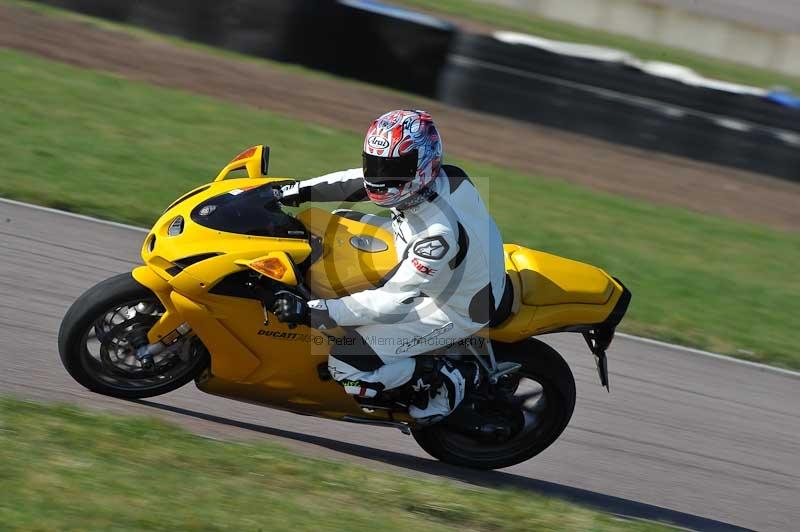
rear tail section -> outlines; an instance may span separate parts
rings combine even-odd
[[[515,245],[505,245],[507,272],[514,288],[514,315],[490,332],[491,338],[506,342],[514,342],[534,335],[551,332],[566,331],[589,333],[596,330],[613,331],[626,312],[630,299],[630,293],[619,281],[600,269],[590,265]]]

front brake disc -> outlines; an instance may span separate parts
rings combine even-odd
[[[138,367],[124,362],[129,357],[136,357],[135,349],[128,339],[131,332],[139,327],[148,330],[158,321],[158,317],[147,315],[137,315],[113,326],[103,334],[100,347],[100,358],[103,368],[110,373],[128,378],[142,378],[157,374],[158,367],[148,371],[143,368],[137,357]],[[112,359],[112,352],[114,353],[116,360]]]

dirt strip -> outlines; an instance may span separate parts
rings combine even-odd
[[[283,114],[324,125],[362,132],[373,117],[391,108],[423,107],[433,113],[439,124],[448,153],[533,174],[559,178],[605,192],[688,208],[694,211],[760,223],[789,231],[800,231],[800,184],[643,150],[624,147],[580,136],[451,107],[440,103],[353,82],[307,75],[257,61],[243,61],[160,40],[101,28],[75,20],[46,15],[7,4],[0,4],[0,47],[10,48],[77,66],[115,73],[127,78],[190,91]]]

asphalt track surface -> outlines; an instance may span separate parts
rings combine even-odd
[[[69,304],[83,291],[102,278],[130,270],[137,262],[143,232],[0,201],[0,393],[37,400],[64,401],[108,411],[162,417],[209,437],[228,439],[259,438],[275,441],[304,453],[364,464],[373,469],[386,468],[407,474],[437,476],[473,485],[507,486],[573,500],[626,516],[667,521],[691,530],[796,530],[800,515],[800,384],[799,378],[625,338],[616,339],[610,354],[612,394],[599,387],[591,356],[577,335],[556,335],[544,338],[562,352],[573,368],[579,392],[574,418],[560,440],[541,455],[521,465],[497,472],[476,472],[443,465],[425,456],[412,439],[393,429],[371,428],[299,416],[205,395],[191,385],[165,396],[138,402],[121,401],[90,393],[71,380],[59,362],[56,344],[58,325]]]

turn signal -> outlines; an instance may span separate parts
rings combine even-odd
[[[251,147],[238,155],[230,162],[232,163],[238,161],[238,160],[247,159],[251,158],[255,153],[257,151],[257,147]]]
[[[266,276],[276,280],[281,280],[286,273],[287,269],[280,259],[276,258],[268,258],[266,259],[252,262],[248,264],[250,268]]]

